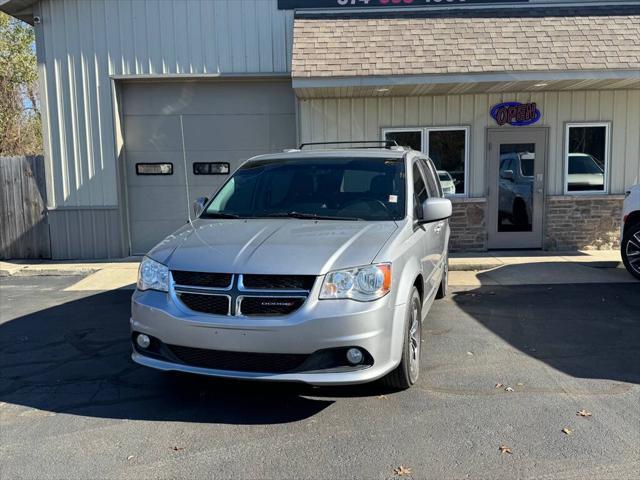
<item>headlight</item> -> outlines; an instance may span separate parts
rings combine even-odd
[[[147,257],[144,257],[140,265],[137,284],[137,288],[142,291],[149,290],[155,290],[164,292],[168,292],[169,278],[169,268]]]
[[[320,293],[320,299],[351,299],[359,301],[370,301],[378,299],[384,296],[389,292],[391,284],[391,264],[379,264],[350,269],[337,271],[328,273],[325,278]]]

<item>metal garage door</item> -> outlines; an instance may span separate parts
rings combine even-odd
[[[258,82],[232,82],[129,83],[124,85],[122,99],[128,204],[132,255],[146,252],[164,237],[186,223],[192,202],[200,196],[210,197],[228,179],[228,174],[219,175],[207,174],[228,163],[232,173],[241,162],[252,156],[294,147],[296,138],[294,94],[289,81],[262,81]],[[180,119],[182,115],[189,190],[189,202],[187,194]]]

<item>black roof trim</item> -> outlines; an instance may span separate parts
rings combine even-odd
[[[559,17],[612,16],[640,15],[640,4],[638,5],[599,6],[565,7],[542,7],[502,8],[470,9],[466,7],[443,10],[381,11],[358,11],[332,12],[326,13],[319,11],[315,12],[296,11],[295,19],[312,19],[316,20],[331,19],[379,19],[402,18],[524,18]]]

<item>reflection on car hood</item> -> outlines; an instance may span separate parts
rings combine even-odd
[[[592,174],[568,174],[568,183],[571,184],[602,185],[603,183],[604,175],[599,173]]]
[[[192,226],[188,225],[168,237],[147,255],[173,269],[227,273],[249,273],[319,275],[333,270],[369,264],[398,227],[395,222],[375,222],[325,221],[286,219],[253,219],[249,220],[197,220]]]

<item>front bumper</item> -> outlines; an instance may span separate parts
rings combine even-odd
[[[404,305],[395,305],[391,294],[374,302],[357,302],[349,300],[317,300],[317,292],[312,291],[304,306],[291,315],[278,317],[252,317],[209,315],[191,311],[170,294],[152,291],[143,292],[135,291],[132,300],[131,330],[154,337],[164,344],[213,351],[311,355],[319,351],[347,347],[358,347],[368,352],[372,359],[371,366],[310,371],[270,372],[223,370],[198,366],[166,358],[142,354],[141,349],[134,349],[131,359],[142,365],[164,371],[176,371],[218,377],[257,380],[300,382],[316,385],[333,385],[366,383],[380,378],[395,368],[400,362],[404,333]]]

